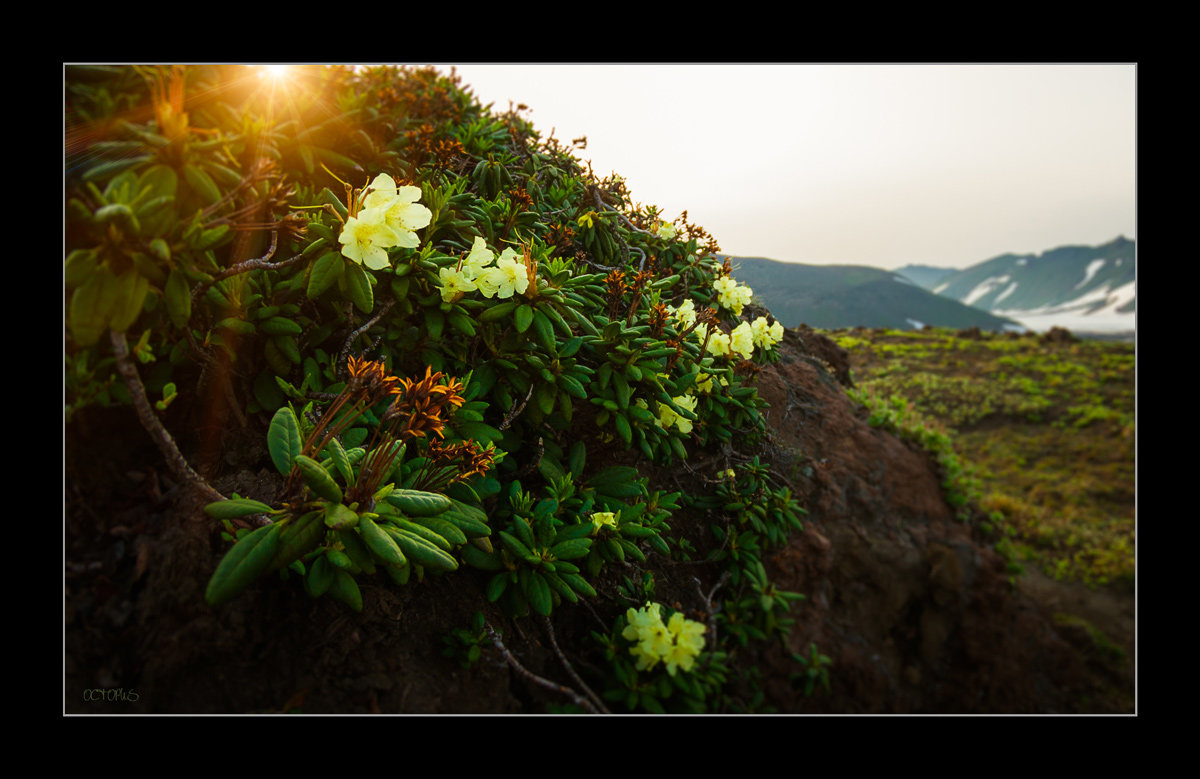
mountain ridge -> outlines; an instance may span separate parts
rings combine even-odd
[[[720,255],[729,258],[735,277],[752,288],[763,303],[786,328],[804,324],[819,328],[835,329],[845,327],[881,327],[918,330],[926,325],[953,328],[977,327],[988,330],[1021,329],[1017,322],[935,294],[896,272],[862,265],[812,265],[784,262],[767,258]]]
[[[1098,246],[1074,244],[1061,246],[1038,253],[1005,253],[931,281],[929,274],[913,273],[909,278],[934,293],[993,314],[1014,319],[1030,329],[1042,331],[1056,325],[1079,331],[1113,332],[1134,330],[1136,295],[1136,243],[1123,235]]]

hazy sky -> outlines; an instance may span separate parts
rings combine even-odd
[[[635,202],[659,205],[669,220],[686,208],[690,219],[713,234],[725,253],[815,264],[861,264],[892,269],[910,263],[965,267],[1005,252],[1038,252],[1066,244],[1097,244],[1135,233],[1135,68],[1134,64],[960,65],[718,65],[507,65],[457,65],[464,84],[483,102],[505,111],[510,101],[530,106],[527,116],[539,131],[565,141],[587,135],[588,147],[578,153],[601,177],[615,171],[626,179]]]

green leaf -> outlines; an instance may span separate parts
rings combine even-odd
[[[180,269],[176,268],[170,272],[164,290],[164,300],[169,318],[173,325],[179,328],[185,327],[191,316],[191,300],[190,287],[187,277]]]
[[[326,450],[331,457],[333,462],[339,473],[347,484],[352,483],[354,479],[351,464],[345,450],[341,444],[336,438],[332,438]]]
[[[205,596],[209,605],[216,606],[228,601],[245,589],[271,562],[278,548],[281,525],[272,524],[257,529],[239,540],[221,561],[209,582]]]
[[[159,164],[149,168],[140,175],[138,182],[139,189],[149,187],[151,198],[168,197],[175,197],[177,190],[178,176],[173,168],[167,165]]]
[[[214,502],[205,506],[205,512],[211,517],[218,519],[232,519],[256,513],[272,513],[273,509],[266,504],[255,500],[238,498]]]
[[[325,468],[313,459],[302,454],[297,454],[293,459],[293,466],[298,469],[307,486],[318,496],[324,498],[332,504],[340,504],[343,498],[343,494],[340,487]]]
[[[336,530],[350,529],[357,526],[360,521],[360,517],[355,511],[340,503],[330,502],[326,507],[324,521],[327,527]],[[328,497],[328,498],[331,502],[333,497]],[[297,462],[303,462],[303,458]]]
[[[185,179],[190,187],[204,202],[209,204],[214,203],[221,198],[221,192],[209,176],[203,169],[186,163],[183,169]]]
[[[344,273],[346,263],[339,252],[330,251],[322,256],[314,263],[310,272],[306,295],[311,299],[315,299],[341,279]]]
[[[532,323],[534,318],[534,313],[532,308],[527,304],[522,303],[517,307],[514,319],[517,331],[523,333],[527,330]]]
[[[107,329],[110,315],[119,294],[117,279],[106,266],[100,266],[90,279],[76,290],[72,295],[68,313],[68,322],[73,336],[80,345],[87,346],[95,344]]]
[[[344,273],[340,280],[340,285],[344,287],[345,294],[362,313],[369,313],[373,310],[374,302],[372,285],[368,274],[361,266],[355,263],[350,263],[344,265]]]
[[[436,516],[452,506],[452,500],[443,494],[409,489],[396,489],[384,499],[409,516]]]
[[[570,560],[586,557],[589,553],[591,545],[591,538],[577,538],[559,542],[549,549],[549,553],[556,559]]]
[[[496,574],[490,579],[486,588],[485,595],[486,599],[490,602],[495,602],[502,596],[509,582],[509,575],[506,571]]]
[[[316,598],[327,592],[334,579],[334,570],[324,555],[319,555],[309,568],[304,582],[305,588],[311,597]]]
[[[425,320],[428,333],[431,339],[436,339],[440,338],[445,322],[445,316],[440,310],[431,308],[425,310]]]
[[[333,580],[327,593],[335,599],[348,605],[356,612],[361,612],[363,605],[361,591],[353,576],[343,569],[335,568]]]
[[[523,584],[525,593],[533,610],[543,616],[549,616],[552,609],[552,599],[549,585],[539,572],[531,572]]]
[[[274,465],[281,474],[286,475],[291,472],[295,458],[302,452],[302,443],[300,438],[299,425],[294,413],[290,407],[284,406],[276,412],[269,427],[267,439],[269,451]]]
[[[556,342],[553,325],[547,316],[539,310],[533,311],[533,319],[532,324],[535,339],[548,355],[553,356],[557,354],[556,347]]]
[[[465,439],[469,439],[485,445],[490,442],[498,442],[505,436],[502,432],[495,428],[482,422],[466,422],[454,425],[455,430]]]

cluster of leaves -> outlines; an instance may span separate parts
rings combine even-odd
[[[799,525],[799,510],[786,488],[771,488],[757,460],[706,497],[659,491],[631,465],[588,466],[587,459],[677,464],[712,444],[751,444],[764,428],[754,381],[783,335],[780,323],[741,316],[750,296],[703,229],[633,202],[619,176],[598,179],[553,138],[543,139],[517,111],[495,115],[450,76],[428,68],[296,68],[288,80],[275,83],[240,65],[180,68],[69,67],[65,293],[67,298],[67,413],[132,400],[121,361],[127,336],[161,425],[216,407],[263,428],[280,484],[268,502],[237,496],[207,506],[230,546],[208,584],[207,601],[220,606],[269,573],[298,578],[307,593],[361,609],[364,576],[405,584],[467,568],[484,572],[484,595],[511,616],[540,615],[597,595],[594,584],[604,571],[690,546],[672,535],[671,518],[684,504],[719,512],[731,520],[714,528],[734,585],[720,611],[722,633],[741,643],[786,631],[788,604],[800,596],[775,590],[759,557]],[[662,615],[664,631],[676,630],[675,661],[637,665],[630,649],[628,614],[618,615],[608,642],[612,674],[606,697],[646,711],[718,709],[730,671],[722,645],[697,643],[695,623],[673,610]],[[485,628],[480,619],[449,637],[447,651],[467,666],[479,659]]]
[[[803,598],[802,594],[780,590],[770,581],[761,558],[768,550],[784,545],[789,534],[803,529],[800,517],[806,513],[786,486],[771,487],[769,469],[756,457],[735,469],[726,469],[712,496],[698,496],[692,503],[698,508],[713,511],[720,519],[709,526],[720,547],[711,554],[713,559],[728,561],[730,590],[721,612],[722,631],[735,638],[740,645],[746,646],[749,641],[784,637],[794,621],[787,614],[792,603]]]
[[[737,315],[748,293],[715,257],[716,242],[682,217],[668,226],[653,207],[634,205],[619,177],[599,181],[553,139],[544,140],[516,112],[495,116],[449,76],[430,69],[295,68],[288,81],[272,82],[239,65],[163,68],[68,68],[67,297],[68,410],[125,400],[106,341],[139,332],[136,353],[165,420],[166,406],[200,409],[211,391],[236,414],[272,420],[268,440],[284,485],[271,505],[235,498],[209,508],[239,540],[215,577],[210,600],[222,602],[263,572],[282,569],[303,573],[306,589],[359,605],[354,577],[381,567],[399,581],[467,563],[493,573],[487,592],[514,614],[539,613],[592,592],[586,580],[605,564],[667,550],[665,523],[678,497],[654,492],[629,469],[583,471],[583,441],[567,455],[560,444],[573,429],[592,429],[592,445],[631,449],[657,463],[679,462],[694,448],[763,430],[754,378],[778,337],[778,324],[743,322]],[[400,428],[384,393],[366,398],[351,366],[359,353],[381,380],[435,373],[464,377],[434,429]],[[489,452],[487,468],[455,481],[447,446]],[[476,520],[475,535],[446,529],[447,516]],[[721,339],[760,347],[713,351]],[[474,265],[469,285],[446,280]]]
[[[560,473],[547,461],[543,468],[545,484],[540,498],[523,490],[519,481],[509,482],[507,506],[501,503],[492,508],[490,521],[498,528],[499,543],[491,553],[472,552],[463,559],[477,569],[493,572],[486,589],[488,600],[501,603],[509,615],[520,616],[533,612],[545,616],[564,599],[574,604],[581,597],[596,597],[588,578],[594,579],[605,565],[647,561],[641,543],[665,556],[671,552],[664,533],[670,530],[667,520],[677,505],[679,493],[649,492],[648,481],[628,466],[609,466],[584,479],[574,474],[583,472],[585,446],[578,441],[571,449],[570,472]]]
[[[447,407],[465,406],[460,383],[429,372],[418,382],[387,376],[380,363],[350,359],[350,380],[315,424],[286,405],[275,413],[267,435],[271,460],[285,478],[283,496],[277,509],[255,500],[235,498],[208,504],[207,513],[226,522],[254,514],[270,515],[271,522],[241,536],[215,571],[205,596],[214,607],[233,598],[264,572],[287,568],[304,577],[305,590],[314,598],[327,594],[357,611],[362,609],[361,591],[354,577],[382,570],[399,585],[406,584],[415,570],[418,581],[429,573],[449,572],[459,568],[453,552],[460,547],[491,551],[486,513],[478,505],[489,490],[499,488],[495,480],[480,479],[492,466],[495,452],[466,440],[446,443],[442,416]],[[375,408],[380,421],[367,446],[367,428],[354,427]],[[404,457],[411,445],[413,457]]]
[[[608,633],[593,632],[592,637],[602,649],[608,667],[603,696],[632,710],[690,712],[756,710],[763,693],[753,675],[732,667],[733,652],[753,642],[785,638],[795,620],[788,615],[792,604],[804,598],[802,594],[779,589],[769,579],[762,557],[768,551],[784,544],[788,534],[801,529],[800,517],[805,513],[787,487],[772,488],[769,469],[755,457],[737,469],[726,469],[711,494],[687,496],[685,504],[718,518],[709,527],[719,546],[709,558],[726,564],[727,589],[719,607],[709,604],[711,629],[694,627],[695,635],[709,634],[714,640],[682,663],[688,667],[684,673],[669,664],[656,662],[655,645],[661,658],[668,658],[674,645],[666,640],[673,620],[678,633],[691,621],[680,611],[663,611],[654,601],[654,578],[647,572],[639,587],[627,580],[621,593],[627,601],[640,606],[618,615]],[[729,682],[733,679],[754,692],[748,702],[728,693]],[[828,687],[829,658],[822,657],[813,681]],[[809,659],[797,656],[801,676],[808,673]]]

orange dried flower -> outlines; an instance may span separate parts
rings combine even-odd
[[[351,356],[348,361],[347,368],[350,377],[345,391],[348,395],[360,392],[372,397],[380,397],[393,393],[401,380],[393,376],[388,376],[384,364],[379,361],[372,361]]]
[[[403,419],[397,435],[402,438],[427,437],[431,435],[443,437],[444,422],[441,417],[442,410],[447,406],[461,407],[466,401],[459,393],[463,390],[463,384],[456,379],[447,377],[447,384],[439,383],[444,375],[441,371],[434,373],[428,365],[424,378],[418,380],[406,379],[397,379],[399,388],[392,391],[398,396],[385,413],[382,422],[387,425]]]

